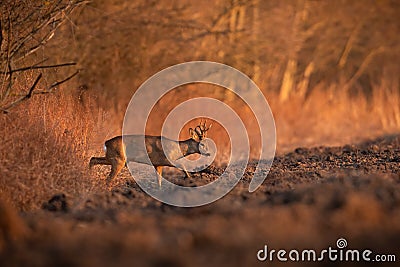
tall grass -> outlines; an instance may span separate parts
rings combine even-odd
[[[336,145],[342,145],[348,143],[359,143],[378,136],[400,133],[400,87],[393,85],[388,85],[384,79],[380,84],[373,85],[370,96],[363,93],[350,93],[342,84],[333,84],[323,88],[319,87],[313,88],[307,96],[294,92],[286,102],[281,102],[276,94],[267,94],[267,98],[273,111],[277,129],[277,152],[284,152],[299,146]]]
[[[93,95],[77,94],[74,90],[45,95],[35,95],[10,113],[0,116],[0,133],[2,137],[0,144],[0,195],[21,210],[37,209],[54,194],[62,192],[72,201],[72,205],[79,203],[92,193],[107,190],[104,180],[108,167],[100,168],[101,172],[89,172],[88,167],[89,157],[103,153],[101,149],[104,141],[120,133],[125,106],[121,104],[116,109],[116,113],[105,112],[103,108],[107,102],[98,101]],[[334,145],[342,145],[346,143],[356,143],[382,135],[398,133],[400,129],[400,92],[396,85],[383,82],[374,86],[369,99],[364,95],[351,94],[339,85],[332,85],[327,88],[315,88],[306,96],[294,93],[284,102],[280,101],[278,93],[266,94],[276,121],[277,133],[277,153],[285,152],[299,146]],[[167,101],[161,100],[152,112],[154,119],[147,127],[149,134],[158,134],[167,110],[171,110],[176,104],[190,98],[189,94],[179,99],[179,90],[176,95],[167,95]],[[218,149],[227,150],[217,158],[217,164],[222,164],[228,161],[230,147],[225,130],[216,123],[208,137],[215,139]],[[248,109],[236,100],[211,87],[210,93],[215,93],[217,97],[233,107],[243,119],[250,118]],[[253,119],[245,124],[250,136],[257,137],[258,129]],[[253,150],[251,156],[257,157],[258,138],[253,138],[249,141]],[[182,129],[181,139],[187,138],[187,127],[193,127],[192,123]]]
[[[105,130],[99,126],[104,125],[104,112],[97,108],[91,103],[84,105],[72,94],[64,93],[56,93],[45,96],[35,96],[9,114],[0,116],[0,133],[2,137],[0,144],[0,195],[12,202],[19,210],[27,210],[39,208],[42,202],[48,199],[53,194],[62,192],[76,200],[83,198],[89,193],[100,188],[99,180],[93,179],[90,175],[87,168],[88,158],[94,151],[93,147],[97,144],[101,147],[96,137],[104,135],[98,133]]]

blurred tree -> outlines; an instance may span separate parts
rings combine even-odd
[[[65,58],[74,58],[82,69],[78,81],[104,93],[108,104],[111,97],[123,107],[139,85],[146,79],[158,71],[173,64],[194,60],[206,60],[222,62],[237,68],[255,80],[264,92],[278,93],[282,102],[294,95],[305,99],[314,88],[345,88],[350,94],[360,90],[369,95],[373,84],[382,79],[383,69],[391,69],[386,73],[399,73],[400,22],[397,18],[400,8],[395,0],[367,1],[344,0],[332,1],[298,0],[273,0],[269,1],[249,0],[218,0],[213,2],[201,0],[195,2],[187,0],[153,1],[98,0],[92,2],[75,17],[73,30],[64,26],[62,33],[65,39],[74,39],[73,43],[61,45],[54,41],[46,46]],[[393,75],[391,79],[399,79]]]
[[[0,111],[7,112],[14,106],[23,101],[30,98],[32,94],[41,93],[47,93],[62,83],[70,79],[77,74],[76,70],[73,74],[58,81],[55,81],[43,91],[33,91],[42,77],[42,72],[46,70],[54,70],[61,67],[74,66],[76,62],[71,62],[56,64],[44,64],[49,58],[41,58],[40,60],[35,56],[39,50],[44,48],[49,41],[54,37],[56,32],[61,25],[70,18],[67,17],[78,7],[86,2],[82,0],[70,1],[65,0],[51,1],[42,0],[30,1],[17,1],[5,0],[0,3],[0,13],[1,17],[0,24]],[[33,82],[27,91],[27,81]]]

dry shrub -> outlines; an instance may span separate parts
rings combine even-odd
[[[278,152],[285,152],[300,146],[337,145],[343,145],[349,143],[360,143],[366,140],[378,137],[384,135],[394,134],[400,132],[400,93],[399,88],[395,87],[390,88],[384,87],[383,83],[372,88],[371,98],[362,93],[353,96],[338,84],[332,85],[327,88],[313,88],[306,99],[304,96],[293,94],[290,99],[282,103],[276,94],[266,95],[274,115],[277,131],[277,148]]]
[[[105,130],[100,127],[106,119],[104,114],[101,110],[93,108],[93,103],[82,104],[73,94],[63,93],[56,93],[45,96],[34,96],[9,114],[0,116],[0,131],[3,139],[0,145],[0,160],[2,166],[0,170],[0,189],[1,195],[7,197],[19,210],[29,210],[39,208],[42,202],[46,201],[55,193],[63,192],[71,199],[78,201],[99,188],[99,181],[90,177],[88,170],[88,158],[93,152],[90,147],[100,142],[95,140],[97,136],[105,136],[98,132]]]

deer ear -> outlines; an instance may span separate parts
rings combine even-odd
[[[212,127],[212,123],[208,126],[207,131]]]
[[[199,141],[199,137],[195,130],[194,130],[191,128],[189,128],[189,134],[191,138],[197,141],[198,139]]]

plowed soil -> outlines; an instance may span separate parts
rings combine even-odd
[[[277,265],[278,260],[259,262],[256,256],[258,251],[267,245],[269,249],[314,249],[318,251],[329,247],[336,248],[336,240],[344,237],[347,241],[347,248],[364,250],[369,248],[374,254],[394,254],[400,262],[400,136],[390,136],[361,144],[335,147],[297,148],[293,152],[276,157],[267,178],[261,187],[252,194],[247,191],[255,165],[249,164],[245,175],[232,192],[217,202],[198,208],[179,208],[165,205],[149,197],[140,189],[129,175],[118,176],[120,182],[108,191],[93,195],[78,205],[72,205],[68,196],[55,191],[55,197],[45,200],[41,211],[29,212],[22,215],[30,233],[4,250],[1,256],[1,266],[231,266]],[[224,169],[212,167],[201,173],[194,174],[183,184],[194,185],[215,179]],[[319,266],[335,264],[326,260],[312,264]],[[166,173],[172,181],[179,174],[171,171]],[[294,266],[302,263],[289,261],[283,265]],[[399,266],[392,262],[391,266]]]

